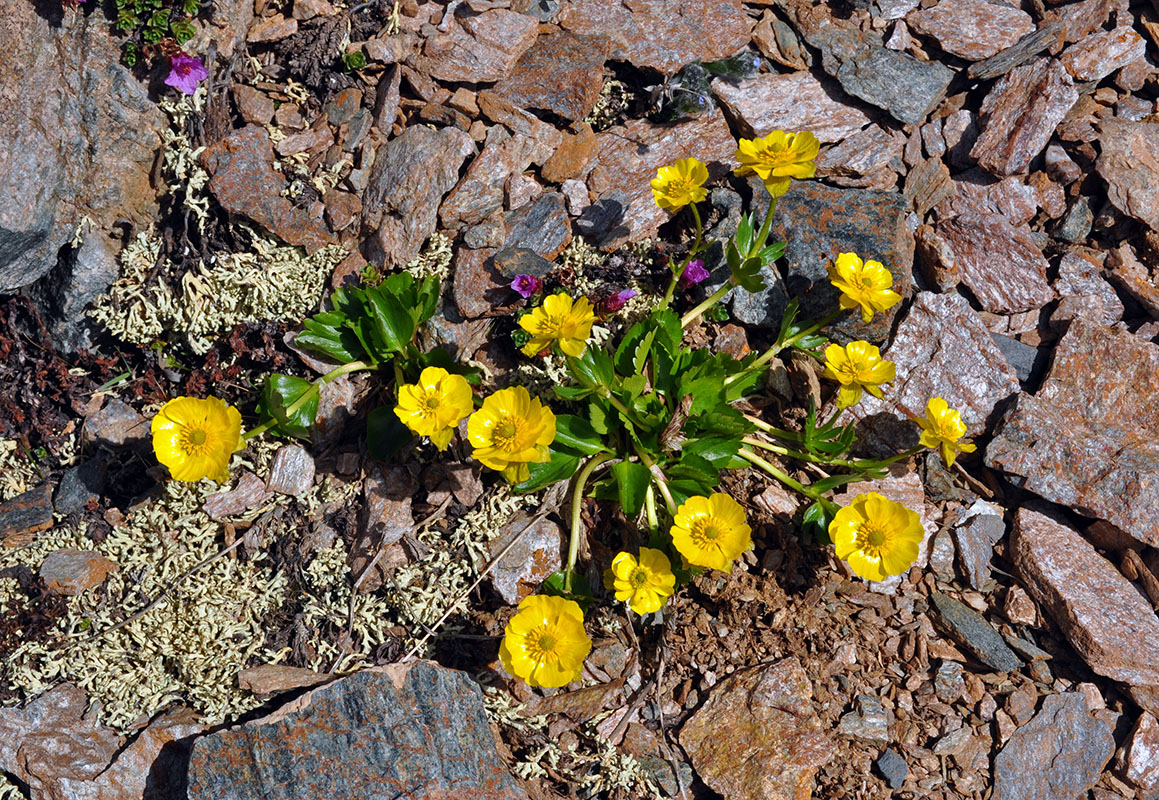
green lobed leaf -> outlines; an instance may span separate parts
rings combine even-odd
[[[529,480],[513,485],[513,489],[520,493],[527,493],[536,491],[559,481],[569,479],[578,471],[582,455],[553,445],[550,451],[550,460],[541,464],[533,463],[529,464]]]
[[[610,470],[617,487],[620,504],[626,516],[630,519],[637,517],[643,506],[646,493],[651,481],[651,473],[645,465],[639,462],[632,462],[622,461],[611,465]]]
[[[550,575],[541,585],[541,594],[560,597],[574,601],[580,606],[582,611],[586,613],[595,601],[590,584],[581,574],[573,570],[571,572],[571,585],[572,589],[569,593],[565,588],[567,575],[567,570],[561,570]]]
[[[606,451],[605,447],[596,431],[588,421],[578,416],[567,414],[557,414],[556,419],[556,431],[555,444],[588,455]]]
[[[310,381],[300,378],[278,373],[274,373],[267,377],[259,403],[259,411],[265,420],[273,420],[275,424],[271,429],[275,432],[308,440],[318,407],[318,396],[317,392],[291,414],[288,409],[305,394],[312,391],[314,384]]]

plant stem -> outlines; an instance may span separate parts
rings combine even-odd
[[[731,278],[707,298],[684,315],[681,319],[681,324],[682,328],[686,328],[706,311],[722,299],[730,290],[734,288]]]
[[[771,346],[755,361],[742,371],[726,377],[724,382],[726,386],[734,382],[747,373],[763,367],[782,351],[793,346],[797,341],[814,333],[833,322],[843,313],[839,308],[821,321],[798,333],[782,342],[777,343]]]
[[[693,246],[684,258],[679,266],[674,272],[664,295],[658,307],[659,310],[665,309],[670,305],[679,282],[692,259],[700,250],[702,239],[702,223],[696,203],[691,203],[690,208],[695,221],[695,237]]]
[[[307,390],[286,408],[286,414],[287,418],[291,417],[311,399],[319,394],[322,386],[344,375],[363,370],[373,369],[374,366],[363,361],[353,361],[332,370],[313,382]],[[263,433],[278,423],[272,418],[243,434],[243,440],[247,441],[254,437]]]
[[[659,531],[659,523],[656,509],[655,492],[655,487],[650,483],[646,490],[645,499],[645,507],[650,533],[654,535]]]
[[[829,459],[804,452],[796,451],[750,437],[743,437],[742,442],[780,455],[808,462],[844,467],[860,471],[870,470],[887,466],[895,462],[912,456],[924,449],[923,447],[916,447],[885,459]]]
[[[821,501],[822,497],[819,492],[797,481],[767,461],[746,448],[741,447],[738,451],[738,455],[764,471],[770,476],[797,492],[815,501]]]
[[[564,574],[564,592],[572,592],[571,579],[578,556],[581,523],[583,492],[587,482],[591,475],[598,466],[612,458],[611,454],[599,454],[589,459],[577,476],[573,490],[571,513],[571,525],[567,564]]]
[[[798,442],[802,441],[802,434],[778,428],[769,424],[757,417],[748,414],[744,414],[745,419],[747,420],[760,430],[784,440],[794,442]]]
[[[660,492],[665,501],[666,509],[671,517],[676,515],[677,506],[671,494],[665,477],[661,469],[648,455],[639,444],[633,441],[633,447],[641,461],[651,472],[653,482]]]

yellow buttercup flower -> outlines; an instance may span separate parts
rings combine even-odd
[[[169,468],[170,474],[176,481],[198,481],[207,477],[219,483],[229,479],[228,466],[231,455],[245,445],[241,435],[241,416],[239,410],[212,396],[206,399],[179,397],[166,402],[153,418],[151,425],[153,448],[159,462]]]
[[[870,581],[882,581],[890,576],[904,572],[916,561],[920,544],[925,534],[918,514],[876,492],[858,495],[848,506],[840,509],[829,526],[829,533],[836,546],[836,555],[847,562],[855,574]]]
[[[555,341],[566,355],[577,357],[583,355],[595,318],[593,308],[585,296],[574,302],[566,293],[546,296],[541,306],[534,309],[520,319],[520,326],[533,337],[521,350],[526,356],[534,356]]]
[[[542,463],[551,459],[548,447],[554,440],[556,433],[556,421],[553,412],[542,404],[538,398],[532,399],[525,387],[517,386],[495,392],[484,400],[481,408],[470,416],[468,423],[468,438],[473,447],[473,457],[488,468],[500,471],[513,483],[524,481],[530,477],[528,463]]]
[[[856,253],[841,253],[828,269],[829,281],[841,292],[840,307],[845,310],[860,307],[864,323],[870,322],[876,312],[883,312],[901,301],[901,295],[891,290],[893,279],[891,273],[879,262],[871,260],[863,262]]]
[[[687,205],[705,200],[708,192],[703,185],[709,177],[706,166],[696,158],[684,158],[676,161],[674,165],[661,167],[657,171],[657,176],[651,182],[654,199],[658,207],[669,212],[675,212]]]
[[[555,596],[531,595],[520,602],[518,612],[507,624],[499,652],[504,670],[534,687],[559,687],[580,679],[583,662],[592,648],[592,643],[584,628],[582,611],[576,602]]]
[[[812,161],[819,154],[819,142],[812,132],[806,131],[793,134],[777,129],[762,138],[739,140],[735,157],[741,166],[733,171],[739,178],[754,173],[761,179],[770,195],[778,197],[786,193],[793,178],[806,179],[814,177],[818,168]]]
[[[732,561],[746,551],[752,549],[751,528],[746,524],[743,508],[730,496],[724,493],[715,493],[710,497],[696,496],[690,498],[678,508],[671,531],[672,540],[677,550],[689,564],[731,572]]]
[[[893,363],[881,357],[879,348],[864,341],[855,341],[843,347],[836,344],[829,344],[825,351],[826,362],[824,376],[836,381],[841,385],[837,401],[837,408],[845,408],[855,405],[860,401],[863,389],[878,398],[882,398],[881,384],[892,382],[896,376],[896,367]]]
[[[675,580],[669,559],[662,551],[641,546],[639,560],[627,552],[621,552],[613,559],[610,569],[605,572],[604,581],[606,589],[613,590],[617,600],[627,602],[632,610],[641,615],[657,611],[665,605],[667,598],[674,592]]]
[[[394,411],[400,420],[417,435],[428,437],[440,451],[446,449],[459,422],[473,410],[473,398],[470,385],[463,376],[450,374],[445,369],[437,367],[427,367],[421,373],[417,384],[406,384],[398,388],[398,402]]]
[[[922,429],[919,442],[922,446],[934,449],[941,448],[942,455],[947,467],[952,467],[958,452],[975,452],[976,446],[968,439],[963,439],[967,429],[961,418],[960,412],[950,408],[945,400],[939,397],[928,400],[926,417],[915,420]]]

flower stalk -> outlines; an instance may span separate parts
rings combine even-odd
[[[600,454],[589,459],[577,476],[573,488],[571,509],[570,534],[567,563],[564,573],[564,589],[567,593],[572,591],[572,580],[578,555],[581,527],[583,493],[587,482],[597,467],[613,458],[611,454]]]

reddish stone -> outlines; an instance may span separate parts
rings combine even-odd
[[[765,136],[773,130],[812,131],[822,143],[839,142],[872,122],[867,114],[836,86],[824,83],[807,71],[763,74],[734,86],[724,81],[716,81],[714,92],[721,104],[739,124],[741,134],[746,137]]]
[[[534,517],[520,511],[488,545],[492,559],[496,557],[518,535],[518,540],[494,566],[490,575],[491,584],[507,604],[514,606],[529,595],[538,591],[544,580],[562,567],[563,530],[557,523],[544,517]]]
[[[303,494],[311,488],[315,474],[315,461],[304,446],[293,444],[281,446],[275,455],[265,487],[270,491],[295,496]]]
[[[1153,714],[1142,711],[1124,746],[1121,773],[1128,782],[1145,793],[1153,794],[1159,787],[1159,722]]]
[[[320,673],[313,670],[285,665],[264,664],[241,670],[238,674],[238,683],[240,688],[258,695],[271,695],[302,688],[312,687],[325,682],[331,678],[330,673]]]
[[[493,259],[500,248],[489,247],[480,249],[459,248],[456,258],[452,288],[456,305],[463,316],[469,319],[496,316],[512,313],[521,303],[521,298],[510,289],[510,278],[504,277],[498,270]]]
[[[204,511],[213,519],[218,520],[228,516],[237,515],[256,507],[272,497],[273,493],[267,490],[264,482],[253,473],[245,470],[241,475],[233,489],[208,496],[203,505]]]
[[[251,43],[258,43],[278,41],[289,37],[297,33],[298,27],[298,20],[293,18],[287,18],[279,13],[270,17],[259,19],[251,26],[246,40]]]
[[[508,233],[503,248],[524,248],[533,251],[548,261],[554,260],[572,240],[571,223],[562,194],[549,192],[541,195],[532,202],[508,214],[505,222]]]
[[[6,548],[26,544],[31,541],[31,535],[52,527],[53,517],[52,488],[46,483],[0,504],[0,539]]]
[[[573,0],[561,9],[556,20],[566,30],[583,35],[607,35],[612,41],[611,57],[629,62],[638,67],[648,67],[669,75],[693,60],[712,60],[732,55],[748,44],[753,23],[746,14],[740,0],[639,0],[630,4],[617,0]]]
[[[337,189],[332,189],[326,193],[323,199],[326,220],[332,230],[336,232],[342,231],[358,220],[362,210],[362,204],[357,194]]]
[[[534,141],[536,145],[532,157],[532,164],[541,165],[557,151],[563,140],[563,134],[553,125],[539,119],[525,110],[514,105],[507,100],[488,90],[478,92],[477,99],[481,113],[493,122],[504,125],[514,134],[525,136]]]
[[[980,0],[950,0],[929,9],[910,13],[905,21],[917,32],[934,38],[945,52],[973,61],[984,59],[1014,45],[1024,36],[1035,31],[1034,21],[1029,15],[1019,9]]]
[[[735,672],[712,689],[703,705],[684,723],[678,738],[700,778],[715,792],[729,798],[790,798],[800,800],[810,798],[815,771],[834,757],[835,749],[813,707],[811,682],[796,657]]]
[[[950,292],[960,283],[961,277],[953,250],[945,240],[937,234],[931,225],[921,225],[915,232],[915,261],[924,279],[936,292]]]
[[[1025,489],[1087,515],[1108,521],[1144,544],[1159,545],[1159,453],[1153,444],[1159,440],[1159,347],[1129,333],[1076,318],[1056,347],[1050,373],[1035,396],[1023,394],[986,450],[986,464],[1014,475]]]
[[[610,40],[604,36],[581,36],[566,32],[540,36],[532,47],[525,52],[508,76],[493,87],[494,92],[522,108],[550,111],[572,121],[586,117],[595,106],[604,83],[603,66],[610,48]]]
[[[1055,128],[1078,99],[1078,93],[1069,74],[1057,61],[1043,58],[1012,70],[997,81],[983,101],[981,109],[983,116],[982,131],[970,153],[984,169],[996,175],[1008,175],[1025,171],[1033,158],[1045,148]]]
[[[1067,48],[1061,55],[1059,60],[1076,81],[1100,81],[1116,70],[1143,58],[1147,47],[1144,39],[1129,26],[1120,26],[1113,30],[1094,33]]]
[[[561,183],[581,175],[596,156],[598,139],[588,123],[579,123],[579,130],[574,135],[565,134],[559,148],[543,165],[541,173],[544,180],[555,183]]]
[[[443,226],[452,229],[465,225],[477,224],[491,214],[503,208],[505,184],[512,175],[520,173],[529,166],[539,144],[528,137],[510,134],[503,127],[495,126],[490,129],[483,151],[471,163],[465,176],[446,198],[439,211]]]
[[[298,134],[290,135],[276,144],[275,149],[280,156],[288,156],[303,152],[316,153],[334,143],[334,137],[333,132],[328,125],[322,124]]]
[[[981,215],[1001,215],[1012,225],[1020,225],[1033,219],[1040,205],[1037,192],[1021,176],[1010,176],[998,181],[982,170],[974,169],[956,176],[954,183],[954,193],[948,198],[938,203],[936,207],[938,219],[942,222],[970,212]]]
[[[358,538],[348,557],[351,573],[356,579],[364,573],[377,554],[402,540],[404,536],[415,530],[412,508],[412,496],[417,487],[415,482],[403,468],[395,466],[385,468],[376,464],[367,474],[364,484],[364,509],[360,519],[360,529]],[[365,591],[374,591],[382,585],[386,573],[380,562],[376,569],[366,574],[362,586]]]
[[[455,17],[447,32],[440,32],[426,40],[422,56],[418,61],[418,69],[436,80],[469,83],[487,82],[501,80],[510,72],[521,55],[535,42],[539,23],[532,17],[502,8],[494,8],[475,15]]]
[[[88,416],[85,421],[84,432],[93,442],[118,447],[130,443],[142,441],[150,436],[150,423],[144,417],[129,405],[114,397],[109,397],[99,409]]]
[[[827,177],[842,186],[887,190],[893,187],[897,179],[894,165],[899,163],[905,142],[904,136],[897,132],[890,132],[877,125],[872,125],[866,129],[852,133],[839,144],[824,152],[816,161],[819,177]]]
[[[1059,263],[1058,278],[1053,285],[1062,300],[1051,316],[1051,325],[1065,329],[1066,325],[1059,325],[1079,317],[1105,325],[1110,326],[1122,319],[1124,307],[1114,288],[1101,277],[1101,257],[1092,260],[1077,252],[1065,253]]]
[[[1017,511],[1010,546],[1012,559],[1021,583],[1044,611],[1054,620],[1073,647],[1095,673],[1143,690],[1143,696],[1159,690],[1159,620],[1143,595],[1108,561],[1104,558],[1077,532],[1052,512],[1025,507]],[[1157,704],[1146,701],[1145,708],[1155,714]]]
[[[1135,299],[1155,318],[1159,319],[1159,277],[1149,271],[1135,256],[1130,244],[1124,243],[1116,250],[1111,251],[1108,258],[1108,265],[1111,269],[1110,276],[1111,280]]]
[[[952,247],[964,283],[971,289],[984,310],[996,313],[1011,313],[1040,308],[1056,296],[1045,278],[1049,265],[1031,235],[1028,227],[1011,225],[1005,217],[999,215],[967,213],[936,227],[938,232]]]
[[[252,87],[242,84],[234,84],[231,89],[236,105],[244,120],[248,123],[259,125],[265,125],[272,121],[275,111],[274,101],[266,94]]]
[[[103,583],[111,573],[118,571],[119,567],[116,563],[93,551],[80,551],[73,549],[62,549],[49,554],[41,564],[39,575],[44,584],[46,591],[61,595],[76,596]]]
[[[266,228],[277,237],[291,244],[304,246],[310,254],[333,241],[321,222],[310,218],[306,211],[293,205],[282,193],[285,187],[285,178],[273,168],[273,150],[267,131],[256,125],[248,125],[206,148],[202,155],[202,162],[210,174],[209,189],[227,211],[247,217]]]
[[[1101,121],[1099,141],[1100,154],[1096,166],[1099,175],[1106,181],[1108,198],[1117,209],[1159,231],[1159,163],[1154,155],[1159,151],[1159,123],[1131,122],[1111,118]]]

